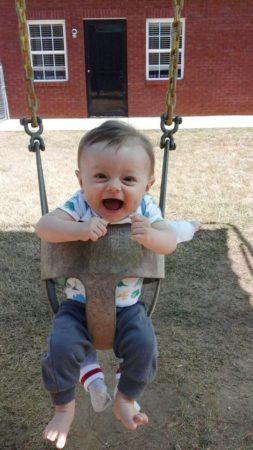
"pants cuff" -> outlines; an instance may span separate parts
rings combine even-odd
[[[125,395],[130,398],[135,399],[141,396],[147,384],[143,382],[137,382],[130,379],[122,375],[121,374],[120,380],[118,386],[118,390]]]
[[[75,399],[75,388],[71,388],[71,389],[64,391],[56,393],[50,393],[51,395],[52,401],[54,405],[64,405]]]

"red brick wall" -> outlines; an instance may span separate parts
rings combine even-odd
[[[253,62],[252,53],[253,31],[253,9],[251,0],[240,1],[236,0],[185,0],[182,17],[186,18],[185,59],[185,68],[184,79],[177,82],[177,100],[176,113],[186,115],[245,114],[253,114],[253,91],[252,84]],[[27,19],[65,19],[66,25],[69,81],[61,83],[35,83],[36,93],[39,100],[39,113],[44,117],[87,117],[86,92],[84,58],[83,18],[125,18],[127,22],[128,104],[129,116],[158,116],[165,110],[165,96],[167,88],[167,81],[146,81],[145,70],[146,66],[145,43],[146,18],[161,18],[172,17],[171,1],[165,0],[129,0],[125,2],[118,0],[111,1],[107,0],[73,0],[69,1],[47,0],[27,0]],[[16,15],[14,1],[2,0],[0,20],[1,37],[0,44],[0,56],[4,70],[10,115],[13,119],[29,114],[25,102],[25,90]],[[78,38],[72,39],[71,30],[74,25],[78,30]]]

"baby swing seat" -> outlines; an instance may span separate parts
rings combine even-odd
[[[101,350],[112,348],[113,344],[116,324],[115,291],[116,286],[122,278],[132,277],[143,278],[145,283],[155,281],[164,277],[164,256],[156,254],[131,239],[130,224],[109,225],[107,234],[94,243],[90,241],[52,244],[44,241],[41,242],[41,274],[42,280],[48,280],[73,277],[79,279],[85,287],[87,300],[86,305],[86,313],[89,331],[94,347]]]

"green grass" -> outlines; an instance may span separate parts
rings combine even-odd
[[[110,411],[96,416],[91,411],[87,397],[79,388],[77,415],[66,449],[71,450],[129,449],[214,450],[249,450],[253,448],[252,418],[253,408],[253,365],[252,346],[253,342],[252,249],[252,157],[253,129],[228,130],[181,130],[176,137],[177,150],[170,155],[166,216],[173,218],[197,219],[202,222],[202,229],[193,241],[179,246],[176,253],[166,258],[166,278],[163,283],[159,302],[153,317],[160,351],[158,377],[146,392],[141,402],[143,409],[150,415],[150,424],[134,433],[129,433],[116,423]],[[42,429],[52,415],[49,398],[41,386],[40,373],[40,359],[45,349],[52,316],[40,278],[39,242],[32,232],[40,214],[34,154],[27,151],[27,137],[22,133],[7,133],[1,132],[1,148],[0,187],[1,191],[0,232],[1,271],[0,282],[1,306],[1,417],[0,449],[39,450],[52,447],[42,442]],[[74,172],[76,161],[76,149],[81,132],[49,132],[44,135],[47,147],[43,160],[50,209],[62,203],[77,187]],[[158,147],[160,136],[159,132],[146,132],[156,147],[157,165],[157,183],[153,194],[158,198],[162,155]],[[111,352],[100,355],[112,388],[114,363]]]

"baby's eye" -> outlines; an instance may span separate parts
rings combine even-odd
[[[96,173],[94,177],[95,178],[101,180],[105,180],[107,178],[105,174],[101,173]]]
[[[136,182],[136,178],[132,176],[125,176],[124,178],[124,182],[128,184],[134,184]]]

